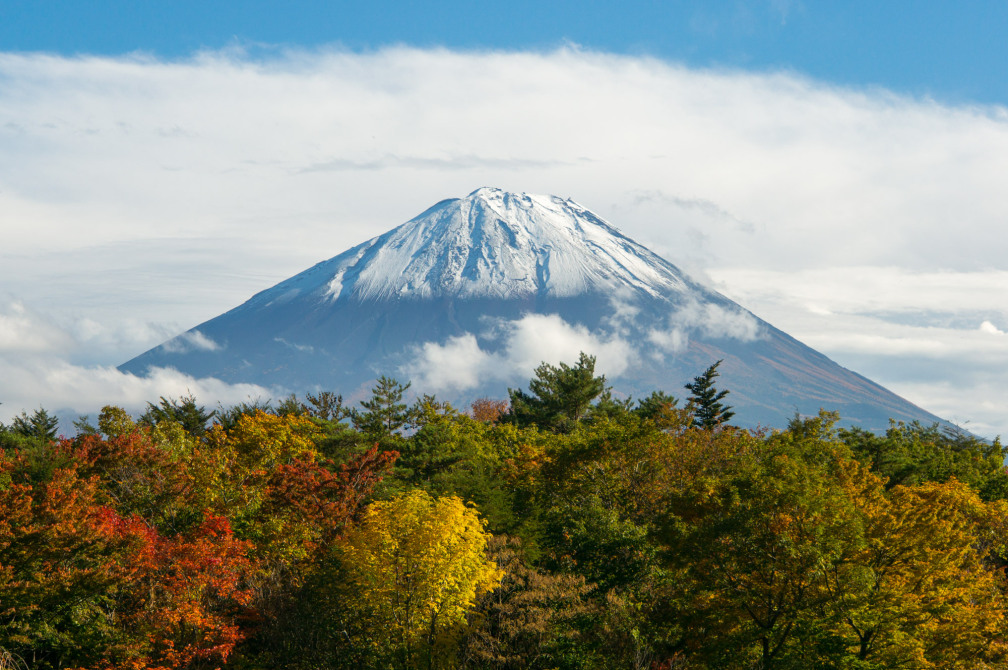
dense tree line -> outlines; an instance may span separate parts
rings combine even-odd
[[[717,362],[686,385],[684,402],[660,390],[636,402],[616,399],[584,353],[575,364],[541,364],[526,390],[509,390],[509,401],[479,399],[465,412],[426,394],[407,404],[407,385],[382,376],[369,398],[352,407],[332,391],[209,411],[193,397],[161,398],[138,417],[107,406],[93,425],[82,417],[73,437],[57,437],[54,418],[41,408],[0,427],[0,668],[594,668],[1007,668],[1008,479],[1003,445],[935,426],[893,424],[885,434],[838,428],[835,414],[796,418],[782,431],[752,431],[732,427],[728,390],[716,388]]]

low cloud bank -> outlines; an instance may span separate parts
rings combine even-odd
[[[79,366],[57,358],[37,356],[18,357],[0,354],[0,419],[6,422],[23,410],[30,412],[39,407],[64,415],[96,415],[104,405],[117,405],[133,413],[143,412],[147,402],[156,402],[160,396],[175,398],[191,394],[202,404],[212,408],[220,404],[225,407],[256,398],[266,399],[283,395],[281,390],[269,389],[253,384],[230,384],[214,378],[195,378],[170,368],[151,368],[145,377],[124,373],[112,366]]]
[[[628,342],[618,336],[603,337],[593,334],[582,326],[569,324],[558,315],[529,314],[517,320],[498,322],[492,327],[492,336],[502,343],[499,354],[481,349],[475,335],[470,333],[450,338],[443,345],[429,341],[418,348],[403,371],[415,380],[417,387],[434,392],[466,391],[491,381],[514,383],[527,380],[537,366],[543,362],[557,364],[561,362],[574,363],[581,351],[597,356],[596,371],[601,374],[619,375],[636,362],[637,354]]]

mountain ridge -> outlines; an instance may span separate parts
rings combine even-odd
[[[707,288],[573,200],[483,187],[462,198],[443,200],[407,222],[254,295],[250,300],[123,364],[121,370],[142,374],[151,367],[172,367],[196,376],[212,376],[231,382],[249,382],[301,392],[323,388],[360,395],[379,374],[410,375],[442,388],[425,389],[443,394],[496,395],[528,379],[532,362],[576,359],[579,348],[595,347],[609,353],[599,361],[616,390],[640,395],[659,388],[674,393],[713,361],[724,358],[721,380],[736,408],[736,420],[745,425],[782,425],[796,413],[815,414],[820,407],[840,411],[846,422],[884,430],[889,419],[941,421],[932,415],[804,345],[712,289]],[[445,374],[456,366],[460,375]]]

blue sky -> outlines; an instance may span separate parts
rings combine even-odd
[[[256,53],[284,47],[311,48],[334,45],[359,52],[397,44],[458,49],[551,50],[567,42],[611,53],[653,56],[693,66],[768,71],[786,70],[846,86],[877,86],[919,97],[932,97],[943,102],[1008,103],[1008,2],[989,0],[958,2],[936,0],[892,1],[802,2],[798,0],[724,0],[713,2],[601,2],[593,0],[482,2],[447,1],[421,2],[292,0],[284,3],[250,0],[242,2],[136,0],[4,0],[0,5],[0,51],[43,51],[66,55],[87,54],[118,55],[138,51],[170,59],[187,57],[200,50],[242,46]]]
[[[935,413],[989,436],[1008,435],[1008,197],[1008,2],[806,2],[775,0],[693,3],[505,2],[210,2],[0,0],[0,420],[39,405],[65,414],[93,413],[109,402],[140,411],[151,398],[194,392],[211,406],[284,391],[239,387],[164,370],[141,380],[114,367],[314,264],[404,222],[444,198],[463,196],[481,186],[571,197],[677,265],[796,338]]]

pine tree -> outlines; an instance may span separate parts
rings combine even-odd
[[[727,422],[734,414],[730,406],[726,405],[721,402],[728,394],[728,390],[718,391],[713,382],[719,375],[717,368],[723,360],[718,360],[690,383],[685,384],[685,388],[691,392],[689,403],[694,411],[694,426],[706,429],[712,429]]]
[[[572,367],[562,362],[558,367],[543,362],[535,371],[535,378],[529,381],[529,392],[509,388],[512,419],[520,425],[534,425],[556,432],[567,432],[585,416],[594,400],[605,391],[605,376],[594,376],[595,357],[581,352],[577,365]]]
[[[306,393],[306,398],[308,405],[307,415],[327,421],[339,422],[346,418],[350,417],[352,413],[352,409],[344,406],[342,394],[338,395],[331,391],[320,391],[316,396],[311,393]]]
[[[13,419],[10,427],[10,431],[26,437],[52,441],[56,440],[59,420],[56,416],[50,415],[44,408],[38,408],[30,416],[24,411]]]
[[[654,420],[660,417],[664,413],[670,412],[678,406],[678,399],[660,390],[655,390],[648,396],[640,400],[637,407],[633,411],[643,419],[650,419]]]
[[[410,381],[403,385],[393,378],[382,375],[372,390],[372,397],[368,400],[359,402],[365,411],[355,411],[352,417],[354,427],[358,430],[374,437],[378,437],[391,435],[403,427],[409,419],[409,414],[406,403],[401,402],[404,393],[411,385]]]
[[[161,396],[158,406],[148,402],[146,411],[140,420],[144,423],[154,426],[163,421],[174,421],[178,423],[190,434],[197,437],[205,435],[207,423],[217,414],[216,410],[207,412],[204,406],[198,405],[194,395],[191,393],[178,399],[171,399]]]

